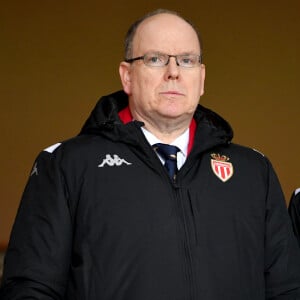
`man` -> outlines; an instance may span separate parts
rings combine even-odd
[[[295,190],[290,198],[289,207],[288,205],[288,210],[292,223],[292,225],[294,233],[296,236],[299,245],[300,247],[300,188],[295,189]]]
[[[1,299],[160,300],[222,300],[299,299],[300,281],[300,255],[293,235],[280,185],[269,161],[258,152],[231,143],[233,133],[228,123],[215,113],[199,105],[198,101],[204,90],[205,68],[201,61],[201,44],[198,34],[191,24],[173,12],[159,10],[148,15],[134,24],[129,30],[126,40],[125,61],[121,62],[119,70],[124,90],[102,98],[85,124],[79,136],[47,148],[38,157],[24,193],[13,229],[6,257]]]

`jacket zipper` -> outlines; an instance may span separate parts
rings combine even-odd
[[[183,203],[180,188],[176,187],[176,181],[174,185],[175,187],[175,199],[177,204],[178,212],[178,219],[179,217],[178,223],[179,229],[183,234],[183,238],[181,242],[180,240],[181,245],[184,255],[185,262],[184,263],[184,268],[187,285],[187,295],[186,300],[192,300],[196,299],[195,294],[195,284],[193,270],[192,256],[189,235],[188,228],[187,224],[185,211]]]

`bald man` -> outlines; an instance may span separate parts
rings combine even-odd
[[[21,201],[6,256],[1,299],[12,300],[22,299],[113,300],[290,300],[299,299],[300,279],[300,252],[293,234],[280,185],[270,162],[265,156],[251,149],[231,143],[233,133],[229,124],[217,114],[199,104],[199,100],[204,91],[205,67],[202,62],[202,47],[197,30],[191,23],[172,11],[157,10],[143,17],[131,26],[125,39],[125,59],[120,63],[119,70],[123,90],[101,98],[77,137],[50,146],[40,153],[36,160]]]

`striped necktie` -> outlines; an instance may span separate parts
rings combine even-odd
[[[153,145],[153,149],[163,158],[165,162],[164,165],[169,175],[172,180],[175,180],[178,169],[177,168],[177,153],[181,150],[177,147],[172,145],[160,143],[158,143]]]

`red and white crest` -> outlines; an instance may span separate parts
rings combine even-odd
[[[211,159],[211,166],[214,173],[221,181],[225,182],[231,178],[233,174],[233,167],[232,163],[228,162],[229,158],[224,155],[216,154],[214,153],[210,156],[214,159]]]

